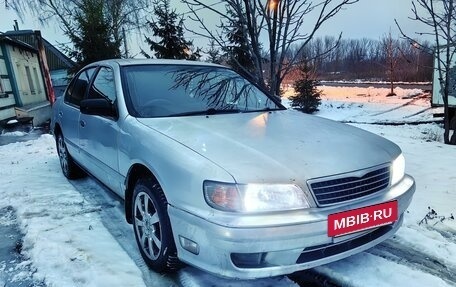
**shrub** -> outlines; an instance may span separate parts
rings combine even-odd
[[[308,66],[304,64],[301,68],[301,72],[302,78],[294,83],[294,87],[296,95],[289,98],[291,101],[291,106],[296,109],[309,114],[316,112],[321,103],[321,99],[322,91],[317,89],[318,84],[319,86],[319,81],[311,77]]]

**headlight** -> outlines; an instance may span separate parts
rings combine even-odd
[[[204,181],[204,193],[207,203],[214,208],[221,210],[228,211],[252,213],[255,212],[265,212],[289,210],[308,208],[309,204],[304,195],[304,193],[298,186],[291,184],[232,184],[208,181]]]
[[[405,173],[405,159],[403,155],[401,154],[392,162],[391,169],[391,184],[394,185],[396,184],[404,177]]]

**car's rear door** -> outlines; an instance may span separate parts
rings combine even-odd
[[[79,162],[80,161],[79,152],[79,127],[80,105],[81,100],[84,98],[91,79],[97,67],[91,67],[80,72],[72,81],[65,92],[63,104],[59,106],[58,114],[58,118],[67,147],[70,153],[75,160]]]
[[[114,114],[111,116],[81,114],[79,122],[79,137],[81,149],[81,155],[88,164],[88,168],[91,173],[113,190],[118,190],[120,182],[118,170],[118,137],[119,129],[116,112],[117,108],[117,100],[113,68],[102,66],[97,72],[89,88],[87,99],[106,99],[114,106]]]

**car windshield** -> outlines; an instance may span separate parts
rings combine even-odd
[[[276,103],[249,81],[233,71],[226,68],[205,66],[177,65],[136,65],[123,67],[124,78],[126,83],[127,104],[132,115],[143,118],[150,117],[165,117],[228,113],[264,111],[283,109],[281,105]]]

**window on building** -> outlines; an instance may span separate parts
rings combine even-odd
[[[37,69],[34,67],[33,69],[33,73],[36,85],[37,91],[39,93],[41,93],[42,92],[41,87],[41,83],[40,78],[39,78]]]
[[[18,62],[16,65],[16,69],[17,73],[16,82],[17,80],[19,87],[20,85],[20,90],[23,94],[28,95],[29,92],[27,87],[25,78],[26,76],[22,67]]]
[[[32,81],[31,71],[30,73],[30,68],[29,66],[25,66],[25,68],[27,79],[28,81],[31,94],[35,94],[36,92],[33,80]]]

